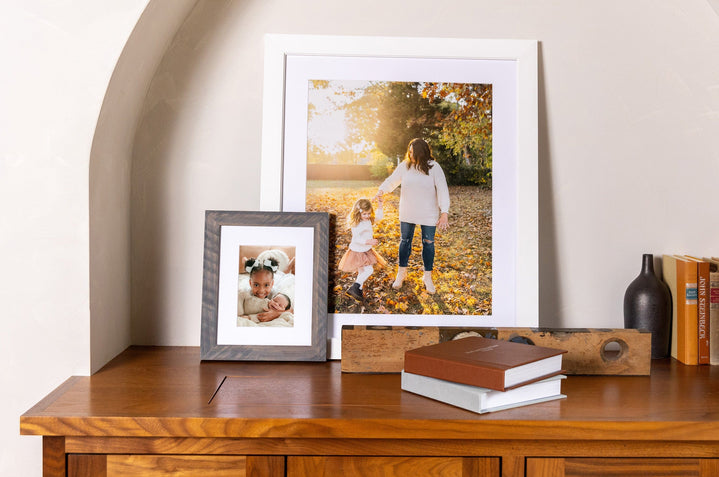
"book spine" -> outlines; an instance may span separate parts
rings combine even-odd
[[[465,384],[497,390],[501,391],[505,391],[505,375],[504,370],[494,368],[473,366],[462,363],[423,356],[408,352],[405,356],[404,370],[409,373],[441,379],[457,383]]]
[[[698,331],[698,364],[710,364],[710,336],[709,331],[710,327],[709,316],[710,271],[710,263],[700,260],[697,264],[697,309]]]
[[[715,365],[719,364],[719,270],[710,272],[709,299],[709,324],[710,346],[710,364]]]
[[[697,268],[696,263],[677,259],[677,359],[687,365],[698,365],[698,335],[697,312]]]

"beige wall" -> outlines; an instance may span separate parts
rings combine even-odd
[[[41,475],[40,438],[19,436],[19,415],[72,374],[88,374],[90,354],[88,243],[88,169],[90,149],[97,119],[108,82],[123,47],[147,1],[79,1],[71,4],[46,1],[28,2],[18,1],[3,2],[0,8],[0,30],[3,34],[0,50],[0,250],[0,347],[2,402],[0,414],[0,475]]]
[[[204,209],[256,209],[259,204],[262,68],[262,35],[272,33],[539,39],[540,43],[539,120],[540,326],[621,327],[623,290],[639,271],[641,253],[687,252],[718,255],[719,222],[708,220],[701,205],[709,201],[719,169],[719,17],[707,0],[537,1],[461,0],[448,9],[429,1],[370,0],[363,3],[275,0],[201,0],[170,43],[171,27],[157,37],[140,35],[155,46],[142,56],[130,44],[111,84],[111,74],[148,0],[63,3],[13,0],[0,5],[0,30],[13,40],[0,43],[0,221],[0,305],[3,402],[0,426],[0,475],[40,475],[40,439],[17,436],[18,415],[71,374],[87,374],[127,342],[139,344],[199,345]]]
[[[415,2],[369,1],[354,9],[340,2],[243,1],[239,2],[201,2],[190,16],[160,66],[149,92],[135,144],[132,199],[133,249],[133,342],[198,344],[201,295],[203,216],[204,209],[254,210],[259,204],[259,168],[262,107],[262,37],[265,32],[355,35],[463,37],[536,39],[540,41],[539,119],[540,319],[541,326],[584,327],[621,327],[623,290],[639,271],[642,253],[719,253],[719,222],[709,222],[700,206],[708,200],[719,169],[719,88],[719,17],[705,0],[580,2],[572,1],[466,1],[450,9],[437,9],[436,2],[423,0]]]
[[[88,374],[129,344],[129,169],[135,129],[148,84],[163,52],[195,0],[154,0],[145,12],[148,0],[120,0],[60,2],[11,0],[0,5],[0,30],[5,41],[0,42],[0,184],[0,317],[0,357],[2,361],[0,409],[0,475],[41,475],[41,438],[19,436],[19,416],[71,374]],[[150,33],[146,27],[147,16],[155,16]],[[134,42],[127,42],[137,24]]]

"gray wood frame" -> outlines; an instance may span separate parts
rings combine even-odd
[[[207,210],[205,217],[201,344],[201,360],[305,361],[325,361],[327,357],[327,321],[329,214],[319,212],[255,212]],[[219,279],[221,226],[234,226],[280,227],[310,227],[314,228],[313,245],[312,324],[312,338],[310,346],[264,345],[260,342],[255,345],[217,345]]]

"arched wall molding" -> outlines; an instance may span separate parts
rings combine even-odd
[[[719,0],[707,0],[710,5],[719,16]]]
[[[91,372],[95,372],[113,357],[131,344],[130,323],[131,297],[131,253],[130,204],[132,155],[135,133],[148,89],[158,65],[175,35],[198,0],[149,0],[118,60],[106,91],[93,139],[89,164],[89,261],[90,301],[90,360]]]

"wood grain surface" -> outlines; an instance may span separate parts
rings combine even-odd
[[[153,455],[108,455],[107,460],[107,477],[165,477],[171,475],[180,475],[184,477],[206,477],[210,475],[214,477],[246,477],[246,464],[247,458],[243,456],[203,456]]]
[[[316,477],[333,477],[337,476],[354,477],[374,477],[378,476],[409,477],[425,476],[430,477],[468,477],[490,475],[498,475],[500,467],[499,459],[495,458],[429,457],[371,457],[361,456],[355,457],[339,456],[335,457],[319,456],[300,456],[288,458],[288,475],[304,475]]]
[[[705,460],[695,459],[673,459],[669,458],[655,459],[638,459],[578,458],[567,459],[556,458],[552,459],[528,459],[526,476],[531,477],[615,477],[638,476],[687,477],[710,477],[715,476],[713,463]]]
[[[684,366],[674,360],[654,360],[651,376],[634,377],[600,376],[569,376],[561,388],[567,399],[483,415],[479,415],[402,391],[398,374],[349,374],[340,372],[340,363],[200,362],[198,348],[169,348],[131,347],[93,376],[72,378],[47,400],[43,400],[21,417],[21,433],[30,435],[273,438],[364,438],[467,439],[566,439],[685,440],[719,440],[719,368],[708,366]]]
[[[199,348],[131,347],[91,377],[72,377],[20,417],[21,434],[42,435],[45,477],[132,475],[201,475],[294,476],[346,475],[429,476],[433,475],[552,476],[601,475],[719,475],[719,368],[708,366],[685,366],[672,359],[653,361],[650,376],[569,376],[562,385],[567,399],[480,415],[401,391],[399,375],[341,373],[340,362],[201,362]]]

